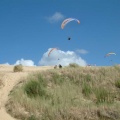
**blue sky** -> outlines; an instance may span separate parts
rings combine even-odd
[[[118,64],[120,63],[120,0],[0,0],[0,64],[5,64],[7,63],[11,65],[22,63],[21,64],[30,66],[35,65],[52,65],[59,64],[66,65],[73,62],[79,64],[83,66],[89,64],[100,66]],[[80,20],[80,24],[77,24],[77,22],[73,21],[67,24],[64,29],[61,29],[61,25],[62,21],[67,18],[76,18]],[[58,50],[52,52],[50,57],[48,57],[48,53],[51,48],[58,48]],[[112,55],[108,57],[104,58],[105,54],[110,52],[115,52],[117,55]],[[68,37],[71,37],[71,40],[68,40]]]

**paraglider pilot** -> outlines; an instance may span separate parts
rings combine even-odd
[[[59,64],[59,68],[62,68],[62,66],[63,65]]]
[[[70,36],[69,38],[68,36],[68,40],[71,40]]]

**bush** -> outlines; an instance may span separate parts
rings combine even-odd
[[[44,96],[46,96],[46,92],[44,87],[37,81],[33,80],[30,81],[25,84],[24,90],[26,94],[30,97]]]
[[[65,79],[64,76],[60,75],[57,73],[53,73],[52,76],[52,83],[56,84],[57,85],[62,85],[60,84],[64,83]]]
[[[75,67],[73,68],[79,67],[79,65],[75,63],[71,63],[70,62],[69,67]]]
[[[97,104],[102,103],[113,103],[114,101],[114,97],[107,89],[100,87],[101,88],[97,88],[95,91],[95,93],[97,100],[96,102]]]
[[[120,88],[120,80],[116,80],[115,82],[115,86],[119,88]]]
[[[14,66],[14,67],[13,71],[16,72],[22,72],[23,70],[23,66],[21,65],[18,65]]]
[[[30,80],[31,81],[29,81],[25,84],[24,88],[25,94],[26,92],[29,97],[43,96],[46,96],[47,80],[45,79],[44,78],[40,73],[39,73],[35,74],[36,75],[32,78],[31,76]]]
[[[88,82],[92,80],[92,78],[90,74],[86,74],[84,79]]]
[[[39,120],[33,115],[32,115],[26,120]]]
[[[92,89],[90,85],[85,82],[84,82],[82,86],[82,93],[87,97],[92,93]]]

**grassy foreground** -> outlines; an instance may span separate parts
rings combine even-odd
[[[82,67],[75,65],[71,66],[60,69],[48,70],[46,71],[33,73],[32,75],[28,76],[24,82],[18,84],[11,92],[9,96],[9,100],[7,104],[6,103],[6,108],[7,110],[12,116],[21,120],[120,120],[120,68],[119,66],[107,67]]]

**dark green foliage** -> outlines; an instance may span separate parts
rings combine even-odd
[[[23,66],[21,65],[16,65],[15,67],[14,65],[13,71],[16,72],[22,72],[23,70]]]
[[[40,74],[36,74],[36,78],[41,86],[46,87],[47,87],[47,80],[39,73]]]
[[[33,115],[32,115],[26,120],[39,120]]]
[[[88,75],[85,75],[85,80],[89,82],[90,80],[91,82],[92,78],[90,74],[86,74]]]
[[[32,80],[28,82],[27,82],[24,88],[25,93],[30,97],[42,96],[46,96],[46,91],[44,87],[37,81],[33,80]]]
[[[51,79],[54,84],[58,84],[58,85],[62,84],[65,80],[65,77],[62,75],[57,74],[59,73],[52,73],[52,78]]]
[[[47,86],[48,82],[47,81],[42,75],[43,74],[37,73],[35,76],[35,78],[31,78],[31,80],[26,83],[24,87],[24,90],[26,94],[30,97],[34,97],[38,96],[42,97],[49,98],[49,95],[47,93]]]
[[[82,93],[86,96],[88,97],[92,92],[92,88],[91,87],[88,83],[84,82],[82,86]]]
[[[70,62],[69,67],[75,67],[73,68],[79,67],[79,65],[75,63],[71,63]]]
[[[118,88],[120,88],[120,80],[116,80],[115,82],[115,86]]]
[[[114,101],[114,95],[111,93],[109,93],[111,92],[106,89],[102,87],[98,88],[93,92],[95,92],[96,98],[97,99],[96,102],[97,104],[102,103],[113,103]]]

